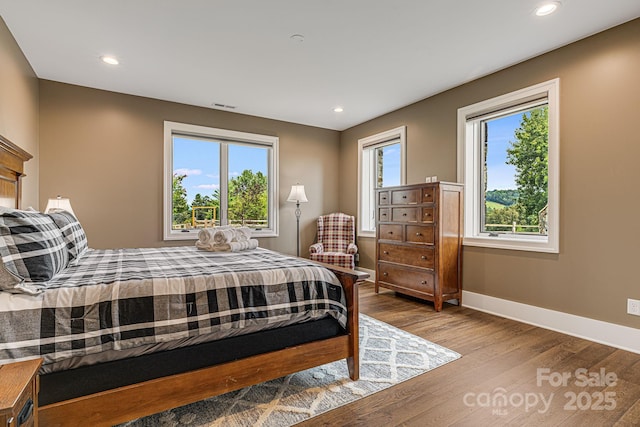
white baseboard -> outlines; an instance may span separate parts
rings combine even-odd
[[[640,329],[633,328],[579,316],[520,303],[463,290],[462,300],[465,307],[507,318],[596,342],[640,354]]]

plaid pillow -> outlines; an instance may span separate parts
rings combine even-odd
[[[68,251],[60,229],[49,216],[39,213],[16,210],[0,211],[0,253],[5,269],[22,282],[45,282],[51,280],[56,274],[64,269],[68,262]],[[15,290],[16,285],[6,280],[0,280],[0,287],[5,290]]]
[[[67,211],[59,210],[59,211],[48,214],[50,216],[61,231],[69,253],[69,265],[75,265],[77,262],[88,249],[88,244],[86,235],[81,225],[74,215]]]

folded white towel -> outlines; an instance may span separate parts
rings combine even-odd
[[[217,245],[212,242],[206,243],[204,243],[199,240],[195,242],[195,246],[200,250],[213,251],[218,251],[217,247],[219,247],[226,246],[228,251],[230,251],[230,249],[227,244],[221,245]]]
[[[204,246],[216,243],[227,243],[233,239],[233,232],[231,226],[224,226],[222,227],[218,227],[201,229],[198,234],[198,242]],[[227,232],[220,235],[216,235],[219,231],[229,230]]]
[[[203,245],[207,245],[211,243],[214,236],[210,233],[209,229],[203,229],[199,231],[198,236],[198,240],[196,244],[196,245],[199,243]]]
[[[245,241],[235,242],[228,243],[232,252],[236,252],[245,250],[249,250],[256,249],[258,246],[258,240],[254,239],[249,239]]]
[[[251,238],[251,234],[252,232],[250,228],[246,227],[241,227],[234,229],[234,241],[240,242],[249,240]]]
[[[221,244],[201,245],[197,243],[196,242],[196,246],[199,250],[203,250],[211,252],[231,252],[231,248],[229,243],[225,244]]]
[[[224,244],[229,243],[233,241],[235,237],[235,232],[231,229],[216,229],[213,235],[213,240],[214,244]]]
[[[237,228],[229,226],[223,226],[200,230],[198,234],[198,239],[195,244],[198,249],[215,252],[231,251],[236,252],[243,250],[248,250],[258,248],[258,241],[255,239],[251,239],[251,229],[247,227],[241,227]]]

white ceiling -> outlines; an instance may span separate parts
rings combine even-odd
[[[157,0],[0,0],[0,13],[39,78],[210,108],[216,103],[236,106],[235,112],[338,130],[342,130],[461,84],[640,16],[640,0],[562,0],[562,7],[553,15],[538,18],[533,12],[538,0]],[[121,60],[118,66],[108,66],[98,59],[107,53]],[[302,42],[290,39],[295,33],[305,36]],[[334,106],[343,106],[344,113],[333,112]]]

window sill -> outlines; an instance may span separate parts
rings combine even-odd
[[[184,241],[191,240],[193,241],[198,240],[198,235],[200,230],[193,230],[186,232],[173,232],[168,235],[165,235],[163,241]],[[252,231],[251,238],[258,239],[256,238],[278,237],[277,233],[271,231],[269,232],[262,232]]]
[[[557,244],[553,244],[550,239],[537,237],[521,238],[506,237],[502,235],[498,237],[464,237],[463,242],[464,246],[482,247],[499,249],[549,253],[559,253],[559,249]]]

